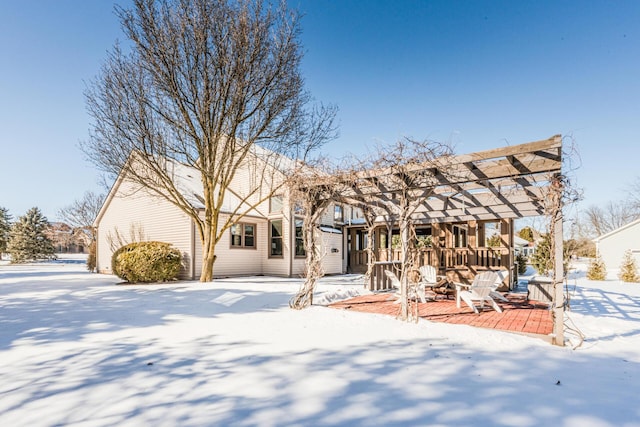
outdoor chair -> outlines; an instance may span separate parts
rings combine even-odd
[[[439,283],[437,276],[437,272],[434,266],[428,265],[424,265],[419,268],[420,278],[418,285],[418,292],[422,292],[426,297],[428,289],[430,295],[429,296],[430,299],[435,300],[436,296],[435,288],[438,287]]]
[[[506,298],[499,292],[497,290],[503,283],[503,281],[509,277],[509,271],[507,270],[500,270],[495,274],[497,274],[496,285],[496,289],[489,294],[493,297],[491,298],[496,298],[504,302],[508,302],[510,301]]]
[[[408,283],[408,295],[409,299],[419,299],[422,303],[426,302],[426,299],[424,291],[424,287],[420,287],[416,284]],[[384,272],[387,277],[391,282],[392,287],[396,290],[396,294],[400,297],[401,283],[395,273],[389,270],[385,270]]]
[[[460,308],[460,300],[463,300],[475,313],[479,313],[478,309],[474,303],[479,301],[481,309],[484,309],[485,302],[489,303],[498,313],[503,311],[493,298],[497,294],[496,289],[498,285],[498,275],[492,271],[486,271],[475,276],[472,285],[465,285],[460,283],[456,283],[457,293],[456,299],[458,308]],[[501,294],[500,298],[504,299]]]
[[[421,276],[420,285],[424,287],[426,294],[426,289],[430,289],[433,293],[433,299],[435,300],[438,294],[447,296],[446,297],[455,295],[455,286],[445,279],[438,279],[436,268],[430,265],[424,265],[419,268]]]

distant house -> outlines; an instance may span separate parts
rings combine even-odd
[[[605,264],[608,269],[618,269],[627,250],[631,251],[636,260],[637,265],[640,266],[640,218],[628,224],[592,240],[596,243],[596,253],[601,256]]]
[[[517,254],[521,254],[527,257],[531,256],[535,251],[535,243],[522,238],[516,235],[514,238],[514,249]]]
[[[122,245],[136,241],[161,241],[170,243],[182,253],[184,262],[180,278],[193,280],[199,278],[202,266],[202,246],[193,220],[176,206],[128,180],[126,174],[121,174],[110,191],[94,223],[97,230],[97,272],[111,274],[111,258],[114,251]],[[300,277],[305,271],[305,253],[302,241],[302,218],[297,215],[284,190],[283,193],[263,202],[227,230],[216,246],[215,277],[258,275]],[[338,274],[346,271],[347,259],[344,250],[346,239],[342,231],[342,207],[338,206],[326,211],[319,228],[324,274]],[[184,165],[172,164],[174,176],[187,199],[204,215],[204,206],[201,201],[203,192],[198,170]],[[225,196],[221,224],[235,209],[239,199],[233,195],[242,193],[250,184],[250,178],[246,172],[240,171]]]
[[[52,222],[46,233],[54,245],[55,253],[86,253],[89,246],[90,238],[82,228],[73,228],[65,223],[59,222]]]

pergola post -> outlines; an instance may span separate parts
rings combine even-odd
[[[562,207],[558,205],[556,214],[552,217],[553,222],[554,252],[553,256],[554,262],[554,278],[553,333],[554,334],[552,342],[555,345],[564,346],[564,304],[563,281],[564,277],[563,236],[563,222]]]

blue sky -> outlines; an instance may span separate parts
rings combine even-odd
[[[579,153],[574,159],[576,184],[586,192],[581,207],[625,199],[625,188],[640,175],[640,27],[640,1],[556,1],[362,1],[292,0],[288,3],[304,12],[302,41],[306,52],[303,69],[308,88],[319,101],[339,106],[340,138],[324,147],[329,154],[339,156],[349,151],[359,153],[378,143],[390,143],[405,136],[452,142],[459,154],[548,138],[555,134],[572,135]],[[58,210],[81,196],[87,190],[99,190],[97,170],[84,160],[77,143],[87,138],[89,126],[83,95],[85,83],[93,78],[116,39],[123,38],[110,1],[0,1],[0,204],[16,216],[37,205],[53,221]]]

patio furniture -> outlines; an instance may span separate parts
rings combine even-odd
[[[448,298],[449,295],[455,295],[456,290],[454,285],[447,280],[445,276],[438,276],[437,273],[436,268],[430,265],[424,265],[419,268],[421,276],[420,284],[427,290],[431,290],[433,293],[433,299],[435,300],[437,294],[444,295]]]
[[[420,284],[414,284],[408,283],[408,295],[409,299],[419,299],[422,303],[426,302],[424,287],[418,286]],[[400,295],[401,283],[395,273],[389,270],[385,270],[384,272],[387,277],[391,281],[392,287],[396,289],[396,294]]]
[[[486,271],[475,276],[473,283],[471,285],[467,285],[460,283],[456,283],[457,292],[456,301],[457,307],[460,308],[460,300],[462,299],[475,313],[479,313],[478,309],[474,303],[479,301],[482,310],[486,301],[498,312],[502,312],[502,310],[498,305],[493,298],[497,294],[496,290],[499,278],[495,272],[491,271]],[[501,294],[500,298],[505,299]]]

